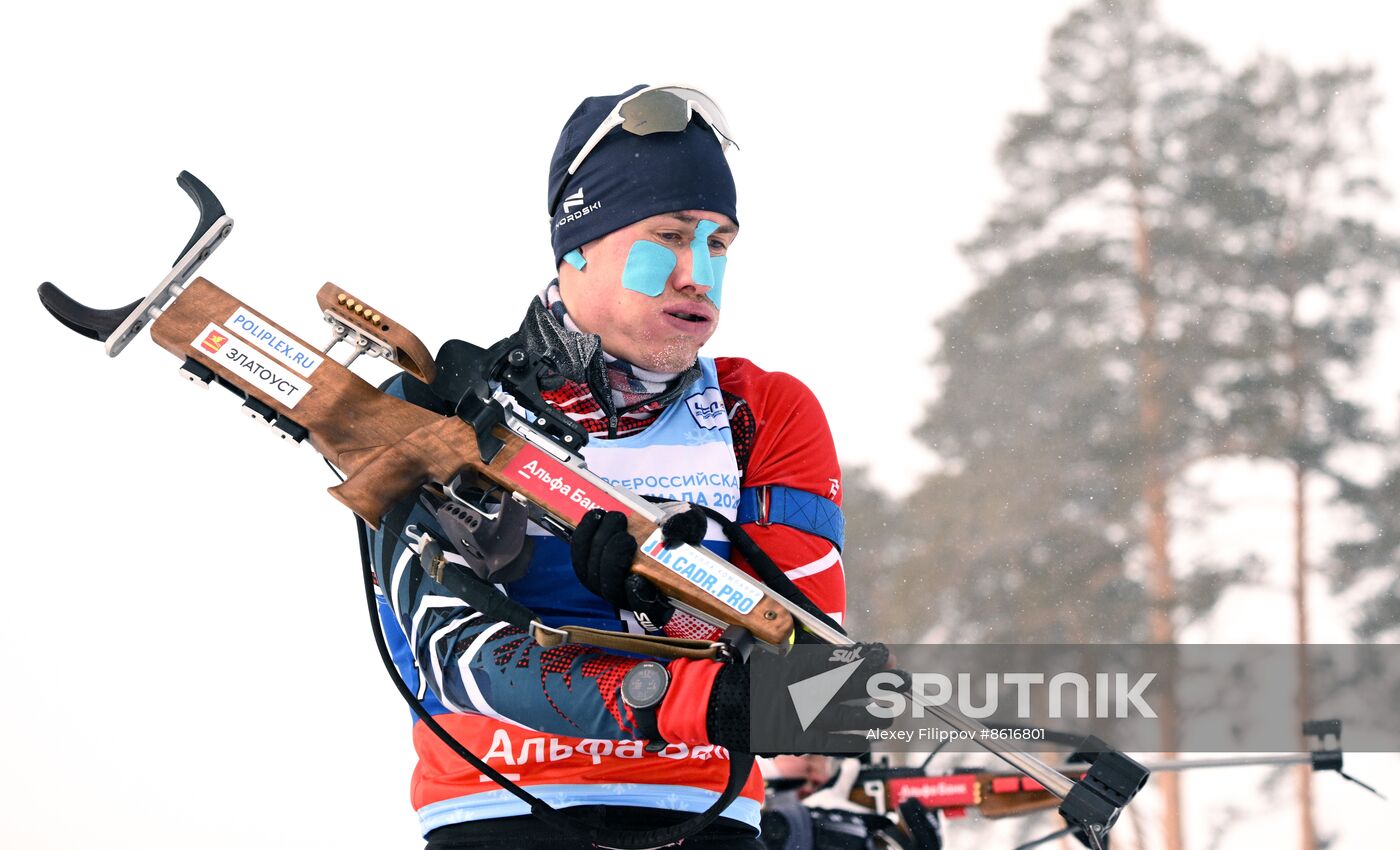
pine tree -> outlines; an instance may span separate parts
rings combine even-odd
[[[1015,116],[997,157],[1010,193],[964,252],[979,282],[974,294],[937,324],[943,341],[932,363],[941,389],[918,432],[943,462],[906,503],[895,550],[907,552],[896,588],[922,581],[937,594],[924,615],[932,638],[974,641],[1173,641],[1178,627],[1212,607],[1224,586],[1245,574],[1244,564],[1172,563],[1170,493],[1196,464],[1226,455],[1275,458],[1295,474],[1294,565],[1300,589],[1308,571],[1306,489],[1310,479],[1325,477],[1371,507],[1377,538],[1344,551],[1342,581],[1373,569],[1400,546],[1400,526],[1375,505],[1395,504],[1396,474],[1376,491],[1349,483],[1334,461],[1340,450],[1370,441],[1365,412],[1339,390],[1367,352],[1376,300],[1400,253],[1363,210],[1380,189],[1361,156],[1373,97],[1366,72],[1346,69],[1302,76],[1278,60],[1261,60],[1234,77],[1222,73],[1198,45],[1164,30],[1150,2],[1098,0],[1073,13],[1051,35],[1043,111]],[[1179,786],[1174,775],[1154,778],[1166,801],[1166,847],[1181,847]],[[1400,607],[1375,604],[1373,623],[1400,622]],[[1162,727],[1173,730],[1175,705],[1167,699]],[[1297,595],[1299,626],[1306,624],[1306,595]],[[1304,799],[1304,841],[1315,834]]]
[[[1172,482],[1192,463],[1221,450],[1211,411],[1200,407],[1196,392],[1220,356],[1211,333],[1229,306],[1201,295],[1211,279],[1199,246],[1215,212],[1197,202],[1193,139],[1218,102],[1225,78],[1199,46],[1164,29],[1151,3],[1099,1],[1071,14],[1052,34],[1044,81],[1048,105],[1042,112],[1015,116],[997,158],[1012,191],[965,253],[981,284],[964,305],[939,323],[944,343],[933,365],[943,375],[942,389],[919,433],[948,464],[912,501],[915,514],[938,502],[961,507],[958,519],[930,520],[930,534],[942,531],[940,576],[953,574],[963,611],[980,616],[991,639],[1173,641],[1178,620],[1211,603],[1223,574],[1201,569],[1196,588],[1182,588],[1171,563],[1168,494]],[[1173,775],[1157,781],[1164,794],[1167,848],[1181,847],[1179,787]],[[1163,710],[1164,730],[1174,726],[1174,708]],[[1174,737],[1165,737],[1161,749],[1173,751]]]
[[[1227,89],[1215,113],[1198,125],[1194,148],[1201,165],[1198,196],[1213,209],[1222,226],[1214,247],[1216,292],[1234,304],[1233,319],[1218,342],[1227,354],[1202,394],[1212,400],[1225,439],[1249,454],[1286,463],[1292,478],[1293,574],[1296,641],[1309,644],[1309,483],[1327,478],[1355,493],[1333,460],[1344,450],[1376,440],[1365,424],[1367,411],[1340,392],[1362,364],[1373,336],[1385,280],[1400,271],[1396,242],[1380,232],[1371,218],[1384,193],[1375,175],[1369,144],[1370,116],[1377,102],[1369,69],[1345,68],[1302,74],[1278,58],[1262,57],[1243,70]],[[1312,808],[1310,770],[1298,774],[1303,850],[1318,846]],[[1309,682],[1301,648],[1299,711],[1305,718],[1312,711]]]

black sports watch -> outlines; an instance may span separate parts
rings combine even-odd
[[[650,752],[658,752],[668,745],[659,733],[657,713],[669,686],[669,674],[666,667],[654,661],[643,661],[635,666],[625,675],[620,688],[623,703],[630,708],[637,723],[638,730],[647,741],[646,750]]]

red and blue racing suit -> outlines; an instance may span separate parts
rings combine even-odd
[[[433,715],[465,746],[517,783],[555,807],[607,804],[700,813],[713,803],[727,783],[728,753],[706,741],[705,716],[718,662],[679,660],[668,663],[673,682],[658,719],[661,735],[672,743],[660,753],[647,753],[619,693],[620,680],[640,659],[572,645],[545,650],[523,631],[475,611],[428,577],[400,536],[372,532],[369,543],[379,590],[380,613],[397,667]],[[700,377],[643,429],[611,440],[594,436],[582,451],[591,471],[641,494],[707,505],[739,521],[751,536],[817,605],[839,622],[844,616],[845,586],[841,556],[840,471],[826,418],[812,392],[788,374],[764,371],[745,359],[702,357]],[[528,814],[526,806],[454,754],[418,721],[412,733],[419,759],[410,787],[424,834],[444,825]],[[537,537],[527,574],[501,588],[549,625],[578,625],[639,631],[629,612],[620,612],[582,586],[573,573],[567,544],[531,526]],[[756,769],[723,817],[757,828],[764,787]],[[555,407],[578,418],[597,408],[585,387],[567,384],[548,396]],[[429,513],[409,500],[380,526],[423,530],[442,540]],[[711,638],[718,630],[678,611],[667,632]],[[712,522],[704,545],[752,573]],[[402,374],[386,390],[422,404],[427,388]]]

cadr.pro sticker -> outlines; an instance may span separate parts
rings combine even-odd
[[[751,580],[703,548],[683,544],[667,549],[661,532],[658,528],[641,546],[642,552],[700,590],[742,614],[746,614],[754,608],[763,597],[763,591]]]

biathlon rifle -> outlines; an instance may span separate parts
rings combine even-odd
[[[591,473],[579,452],[587,435],[539,398],[539,363],[521,348],[487,351],[457,340],[445,344],[436,361],[419,339],[386,314],[328,282],[316,297],[332,334],[324,347],[314,347],[203,277],[190,278],[232,230],[233,223],[213,193],[191,174],[183,171],[176,180],[200,210],[199,224],[169,273],[148,295],[116,310],[87,308],[47,281],[38,288],[41,302],[58,321],[82,335],[104,342],[109,357],[118,355],[149,323],[153,340],[180,360],[182,374],[196,384],[221,386],[240,398],[248,415],[267,423],[280,438],[309,444],[345,476],[329,493],[373,528],[397,504],[426,486],[453,495],[453,485],[464,473],[489,482],[517,502],[536,505],[556,532],[568,533],[592,507],[621,511],[639,548],[631,569],[654,583],[676,606],[726,630],[726,643],[744,652],[750,639],[773,651],[786,652],[798,625],[826,644],[849,647],[854,640],[804,607],[750,579],[741,569],[697,546],[664,547],[659,525],[667,516],[662,508]],[[1146,781],[1149,770],[1106,746],[1085,774],[1075,780],[1001,738],[979,735],[985,727],[948,706],[932,704],[916,693],[912,698],[948,726],[965,733],[1058,799],[1061,813],[1097,843]],[[454,414],[446,416],[383,393],[347,368],[361,354],[381,357],[456,400]],[[340,344],[350,349],[342,361],[330,356]],[[695,583],[696,567],[713,580]]]
[[[919,828],[921,813],[935,810],[950,818],[962,817],[973,811],[985,818],[996,819],[1023,816],[1055,808],[1059,800],[1035,780],[1024,774],[993,771],[960,770],[944,774],[929,774],[926,770],[936,751],[919,766],[864,765],[851,789],[850,801],[896,821],[907,834]],[[1314,772],[1331,771],[1381,797],[1380,791],[1343,771],[1342,722],[1337,719],[1305,721],[1301,730],[1310,747],[1307,753],[1180,758],[1146,763],[1145,768],[1157,772],[1177,772],[1207,768],[1309,765]],[[1085,737],[1043,729],[1043,739],[1081,749],[1071,754],[1062,769],[1073,779],[1083,778],[1094,753],[1084,751]],[[1080,834],[1072,823],[1061,829],[1016,849],[1023,850],[1067,834]]]

